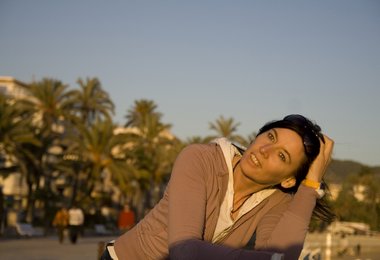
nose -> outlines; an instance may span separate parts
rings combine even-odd
[[[270,153],[273,148],[273,145],[271,144],[264,144],[266,145],[262,145],[259,150],[260,154],[265,158],[268,158]]]

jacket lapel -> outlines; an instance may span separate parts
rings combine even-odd
[[[211,241],[213,237],[214,233],[217,223],[220,211],[220,208],[227,190],[228,180],[228,172],[226,168],[225,171],[221,172],[218,173],[217,178],[217,201],[214,203],[215,211],[211,218],[209,220],[210,222],[208,230],[209,231],[204,234],[204,239],[207,241]],[[207,205],[208,208],[211,205]]]
[[[247,225],[251,227],[248,229],[252,230],[252,234],[246,234],[247,230],[242,234],[241,238],[245,237],[250,238],[253,234],[257,227],[257,225],[263,216],[270,210],[278,204],[283,202],[283,201],[286,196],[284,193],[278,190],[271,195],[254,208],[248,212],[237,221],[233,226],[228,235],[227,235],[218,243],[222,243],[242,225],[248,221],[251,223]],[[253,230],[252,225],[254,225]],[[241,232],[240,230],[236,232]],[[247,243],[249,239],[246,241]]]

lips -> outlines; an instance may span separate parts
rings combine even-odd
[[[258,167],[261,167],[261,165],[259,161],[256,156],[252,153],[250,154],[250,158],[254,165]]]

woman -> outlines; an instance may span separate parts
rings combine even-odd
[[[331,159],[333,141],[321,133],[320,127],[301,115],[290,115],[281,120],[271,122],[261,128],[256,138],[245,151],[222,138],[210,144],[198,144],[190,145],[181,152],[176,160],[168,186],[162,199],[149,214],[132,229],[107,246],[104,255],[104,259],[193,259],[281,259],[284,255],[286,259],[297,259],[301,251],[312,213],[325,220],[329,220],[334,216],[320,199],[323,195],[322,178]],[[251,250],[241,249],[248,246]]]

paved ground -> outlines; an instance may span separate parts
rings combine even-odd
[[[98,255],[99,243],[108,242],[116,237],[80,237],[77,244],[73,245],[66,240],[63,244],[59,244],[57,237],[52,236],[50,237],[36,238],[4,239],[0,239],[0,260],[7,260],[64,260],[68,259],[73,260],[94,260],[98,259]],[[361,252],[360,256],[346,255],[342,257],[337,257],[336,252],[336,247],[339,242],[339,238],[333,236],[331,254],[330,260],[347,260],[352,259],[359,260],[375,260],[380,259],[380,237],[356,236],[350,236],[349,239],[351,245],[361,244]],[[324,260],[328,260],[325,256],[325,250],[326,234],[313,234],[307,236],[305,248],[315,249],[319,247]]]
[[[79,259],[88,260],[94,260],[98,259],[98,253],[99,243],[106,242],[115,238],[113,237],[79,237],[77,244],[71,244],[66,240],[63,244],[59,244],[57,237],[45,237],[43,238],[24,238],[8,240],[0,239],[0,259],[5,260],[64,260],[69,259],[75,260]]]
[[[308,249],[319,249],[321,253],[323,260],[352,260],[350,259],[359,260],[376,260],[380,259],[380,236],[365,236],[355,235],[347,236],[351,250],[352,251],[342,256],[338,257],[338,250],[340,243],[340,235],[332,235],[331,237],[330,258],[326,257],[327,249],[326,245],[327,239],[327,233],[323,233],[321,234],[309,234],[307,235],[304,247],[304,252]],[[359,244],[361,249],[359,255],[355,255],[355,246]]]

